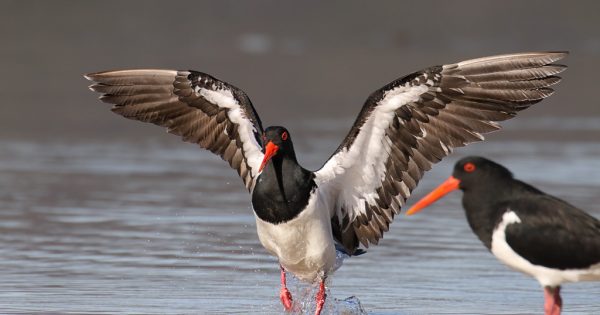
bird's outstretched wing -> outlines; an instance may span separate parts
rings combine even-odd
[[[567,67],[552,63],[565,57],[567,52],[536,52],[493,56],[433,67],[414,73],[390,83],[369,96],[351,130],[337,150],[316,174],[317,185],[334,196],[332,218],[334,236],[352,253],[361,242],[365,247],[370,243],[377,243],[426,170],[451,152],[453,148],[484,139],[481,134],[501,128],[496,122],[512,118],[518,111],[522,110],[552,94],[551,86],[559,82],[560,78],[555,76]]]
[[[248,97],[242,90],[204,73],[192,71],[159,70],[149,69],[138,69],[101,72],[84,75],[88,80],[96,82],[90,86],[91,90],[102,93],[101,100],[114,105],[112,111],[127,118],[147,122],[166,127],[168,132],[182,137],[184,141],[195,143],[217,154],[229,163],[232,168],[236,169],[248,189],[252,190],[263,155],[260,143],[260,136],[263,131],[260,120]]]

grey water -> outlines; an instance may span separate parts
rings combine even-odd
[[[171,137],[170,141],[154,140],[150,137],[137,140],[93,141],[85,140],[0,140],[0,313],[79,314],[283,314],[279,299],[279,271],[277,261],[263,249],[257,239],[249,197],[240,180],[218,157]],[[370,246],[367,254],[349,259],[330,279],[325,314],[435,314],[541,314],[543,302],[542,291],[536,281],[511,270],[497,262],[471,232],[465,220],[458,192],[413,217],[399,215],[378,246]],[[412,203],[448,176],[455,160],[469,154],[484,155],[506,165],[520,178],[600,217],[600,139],[583,141],[554,139],[497,138],[461,149],[428,172],[408,203]],[[291,127],[301,163],[315,170],[330,155],[349,126],[349,121],[326,121]],[[563,286],[564,314],[600,314],[600,283],[576,283]],[[315,288],[292,279],[290,287],[293,295],[310,309]]]

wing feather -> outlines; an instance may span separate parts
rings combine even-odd
[[[263,131],[259,118],[249,99],[244,92],[233,86],[201,72],[145,69],[123,70],[94,73],[84,76],[95,83],[90,86],[91,90],[101,93],[100,100],[114,105],[112,111],[126,118],[152,123],[167,128],[167,132],[180,136],[185,141],[194,143],[220,156],[234,168],[242,178],[247,188],[251,191],[263,154],[259,140],[259,136]]]

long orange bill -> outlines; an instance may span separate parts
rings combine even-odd
[[[277,145],[273,144],[273,142],[269,141],[266,146],[265,151],[264,157],[259,169],[259,172],[262,172],[267,163],[277,152],[279,148]]]
[[[407,211],[405,215],[412,215],[420,211],[424,208],[428,206],[436,201],[450,192],[459,188],[460,180],[459,180],[452,176],[451,176],[439,186],[427,195],[420,200]]]

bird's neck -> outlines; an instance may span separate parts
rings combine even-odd
[[[276,156],[269,161],[258,178],[252,194],[252,200],[253,208],[258,217],[263,220],[271,223],[276,224],[288,221],[298,216],[308,203],[312,192],[316,186],[313,173],[303,168],[297,163],[295,155],[289,153],[288,155]]]
[[[510,183],[494,181],[495,182],[483,183],[465,189],[462,201],[468,222],[472,230],[487,248],[491,249],[492,234],[496,225],[497,225],[506,209],[503,209],[502,205],[510,196],[510,191],[506,187],[511,187]]]

